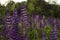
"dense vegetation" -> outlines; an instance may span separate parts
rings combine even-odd
[[[60,40],[60,11],[59,13],[60,9],[60,6],[55,4],[50,4],[46,2],[43,0],[27,0],[27,2],[16,3],[12,1],[11,1],[6,5],[8,6],[0,5],[0,40]]]

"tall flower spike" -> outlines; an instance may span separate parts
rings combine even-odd
[[[57,19],[54,19],[53,23],[53,27],[51,32],[50,35],[50,40],[58,40],[58,32],[57,27],[58,27],[56,23],[57,23]]]
[[[53,18],[51,17],[48,18],[48,22],[52,27],[53,25]]]
[[[53,27],[54,31],[54,34],[55,40],[58,40],[58,31],[57,26],[58,28],[57,23],[57,19],[54,19],[54,29]]]
[[[45,16],[43,14],[43,16],[40,23],[41,28],[42,32],[42,40],[46,40],[46,35],[44,29],[45,23],[44,19],[45,21]]]
[[[17,9],[15,8],[13,12],[12,20],[14,25],[16,24],[17,27],[18,25],[18,20],[19,22],[18,17]]]
[[[43,15],[41,20],[40,23],[40,27],[43,28],[44,28],[45,24],[45,16]]]
[[[13,32],[14,40],[19,40],[18,37],[19,39],[18,34],[18,15],[16,7],[13,12],[12,20],[13,24],[13,31],[12,29]]]
[[[11,35],[12,31],[12,19],[11,18],[13,17],[11,17],[9,12],[7,12],[6,15],[6,23],[5,21],[6,25],[5,23],[5,28],[6,40],[15,40],[11,37],[15,37]]]
[[[26,13],[27,13],[26,10],[25,6],[22,4],[21,7],[21,15],[23,23],[23,26],[24,24],[25,28],[28,28],[29,22],[28,17]]]
[[[35,18],[36,27],[39,28],[39,22],[40,24],[39,19],[39,15],[36,15]]]
[[[29,27],[29,22],[28,17],[26,13],[26,9],[23,3],[21,6],[21,13],[22,21],[24,26],[23,31],[24,36],[25,34],[25,38],[22,39],[24,40],[28,40],[27,37],[26,33],[27,35],[27,29],[29,28],[28,25]]]
[[[38,34],[37,30],[39,27],[39,15],[35,15],[35,20],[34,18],[35,22],[36,26],[35,24],[36,35],[37,40],[38,38]]]
[[[56,40],[54,39],[54,35],[53,32],[55,31],[51,30],[50,35],[50,40]]]

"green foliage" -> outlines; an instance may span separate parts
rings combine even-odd
[[[60,18],[60,6],[59,6],[55,4],[49,4],[47,3],[43,0],[27,0],[27,2],[25,2],[25,1],[20,3],[16,3],[12,1],[10,1],[7,5],[7,6],[2,5],[2,7],[0,3],[0,12],[3,16],[4,18],[5,16],[5,14],[7,7],[11,13],[14,9],[15,7],[15,5],[18,10],[19,12],[20,8],[20,4],[23,3],[24,3],[27,9],[27,13],[30,15],[31,14],[36,14],[34,13],[41,14],[42,14],[46,16],[51,16]]]
[[[43,0],[29,0],[26,2],[21,2],[24,3],[27,9],[26,9],[28,14],[30,15],[31,14],[36,14],[34,13],[40,14],[44,14],[42,15],[49,16],[50,15],[51,16],[60,18],[60,6],[52,4],[49,4],[47,3]],[[0,4],[0,13],[1,13],[3,18],[5,18],[6,9],[8,8],[8,9],[11,13],[14,9],[16,7],[20,13],[20,7],[21,3],[16,3],[16,4],[12,1],[11,1],[7,4],[6,8],[5,6]],[[30,39],[31,40],[36,40],[36,30],[33,30],[31,27],[29,31],[28,29],[28,35]],[[48,40],[48,38],[50,35],[51,30],[51,26],[49,25],[47,25],[44,29],[46,33],[47,37],[47,40]],[[37,29],[37,31],[39,35],[38,34],[39,40],[43,40],[41,39],[42,37],[42,31],[39,27],[39,29]],[[0,30],[4,31],[4,27],[3,29],[2,25],[0,25]],[[59,38],[60,37],[60,30],[58,30],[59,34]],[[1,40],[4,40],[2,36]],[[21,24],[18,25],[21,26]],[[20,32],[20,31],[19,30],[19,32]],[[60,39],[59,39],[59,40],[60,40]]]
[[[42,31],[40,27],[39,29],[37,29],[39,40],[42,40]]]
[[[49,40],[51,30],[51,26],[50,25],[47,25],[47,27],[46,25],[44,29],[46,33],[46,40]]]
[[[30,3],[29,4],[27,8],[29,10],[26,10],[30,13],[34,12],[35,8],[34,10],[34,4]]]
[[[47,25],[49,26],[47,26],[44,28],[46,33],[46,34],[50,34],[51,30],[51,26]]]
[[[1,6],[0,4],[0,13],[3,17],[4,18],[5,17],[6,7],[5,6]]]
[[[5,40],[4,29],[3,25],[0,25],[0,32],[2,32],[2,34],[0,34],[0,40]]]
[[[36,9],[38,13],[39,11],[39,13],[43,11],[43,10],[41,6],[37,6]]]
[[[14,10],[15,6],[15,3],[12,1],[11,1],[7,4],[6,9],[7,7],[10,12]]]
[[[16,3],[15,5],[17,9],[19,9],[21,4],[22,3]]]
[[[30,30],[32,31],[29,31],[28,35],[29,35],[30,40],[36,40],[36,31],[34,30]]]

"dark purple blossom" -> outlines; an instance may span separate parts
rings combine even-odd
[[[42,32],[42,40],[46,40],[46,35],[44,29]]]
[[[52,27],[53,25],[53,18],[52,17],[48,17],[48,22]]]
[[[35,16],[35,20],[38,26],[39,23],[39,15],[37,15]]]
[[[21,7],[21,15],[23,19],[22,19],[24,26],[26,26],[30,23],[29,22],[27,14],[26,9],[24,4],[22,4]]]
[[[26,10],[25,5],[23,3],[21,6],[21,15],[22,19],[21,20],[24,27],[23,28],[23,36],[24,34],[23,38],[22,36],[23,40],[28,40],[27,36],[26,38],[27,34],[27,31],[29,27],[29,22],[28,17],[26,13],[27,13]]]
[[[16,7],[13,12],[12,20],[13,24],[13,31],[12,29],[13,33],[12,33],[14,37],[14,40],[19,40],[18,37],[19,39],[18,32],[18,21],[19,23],[18,19],[18,15]]]
[[[54,35],[53,31],[54,33],[53,29],[50,33],[50,40],[55,40]]]
[[[45,16],[43,16],[40,22],[40,27],[44,28],[45,24]]]
[[[6,20],[5,24],[6,22],[5,28],[6,40],[15,40],[11,37],[15,37],[11,35],[12,31],[12,27],[13,29],[12,24],[12,18],[9,12],[7,12],[6,15]]]
[[[50,40],[58,40],[58,32],[57,27],[58,27],[56,23],[57,23],[57,19],[54,19],[53,23],[53,27],[51,32],[50,35]]]
[[[54,26],[53,31],[54,29],[54,34],[55,40],[58,40],[58,31],[57,26],[58,28],[57,23],[57,19],[54,19]]]
[[[46,40],[46,35],[44,30],[45,22],[45,16],[43,15],[41,20],[40,21],[40,25],[42,32],[42,40]]]

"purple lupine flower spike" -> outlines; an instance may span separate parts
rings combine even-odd
[[[18,37],[19,39],[18,34],[18,15],[16,7],[13,12],[12,20],[13,24],[13,31],[12,29],[13,33],[12,33],[14,37],[13,36],[14,40],[19,40]]]
[[[50,35],[50,40],[58,40],[58,32],[57,27],[58,27],[56,23],[57,23],[57,19],[54,19],[53,23],[53,27],[51,32]]]
[[[18,20],[19,22],[18,17],[17,9],[15,8],[13,12],[12,21],[13,21],[13,25],[17,24],[15,25],[18,26]]]
[[[36,15],[35,20],[35,22],[38,28],[40,22],[39,21],[39,15]]]
[[[53,18],[51,17],[48,18],[48,22],[52,27],[53,25]]]
[[[40,27],[43,28],[44,28],[45,24],[45,23],[44,19],[45,21],[45,16],[43,16],[40,23]]]
[[[40,24],[39,19],[39,15],[35,15],[35,20],[34,18],[35,22],[35,25],[36,23],[34,31],[35,29],[36,31],[36,37],[38,40],[38,34],[37,30],[39,27],[39,22]]]
[[[29,28],[28,25],[29,27],[29,22],[28,17],[26,13],[26,9],[24,4],[22,4],[21,7],[21,14],[23,25],[24,25],[23,32],[24,35],[21,36],[23,36],[23,40],[28,40],[27,33],[27,29]]]
[[[46,35],[44,30],[45,22],[44,20],[45,18],[44,14],[43,16],[40,23],[41,28],[42,32],[42,40],[46,40]]]
[[[57,23],[57,19],[54,19],[54,28],[53,28],[54,30],[54,34],[55,40],[58,40],[58,33],[57,26],[58,28]]]
[[[55,31],[51,30],[50,35],[50,40],[56,40],[54,39],[54,35],[53,32]]]
[[[13,17],[11,17],[9,12],[7,12],[6,15],[6,20],[5,24],[6,22],[5,28],[6,40],[15,40],[11,37],[15,37],[11,35],[12,31],[12,19],[11,18]]]
[[[25,27],[25,28],[29,28],[25,26],[28,26],[29,24],[29,22],[28,17],[26,13],[26,10],[24,9],[26,9],[23,3],[21,6],[21,16],[23,19],[22,20]],[[23,8],[22,9],[22,7],[23,7]]]

